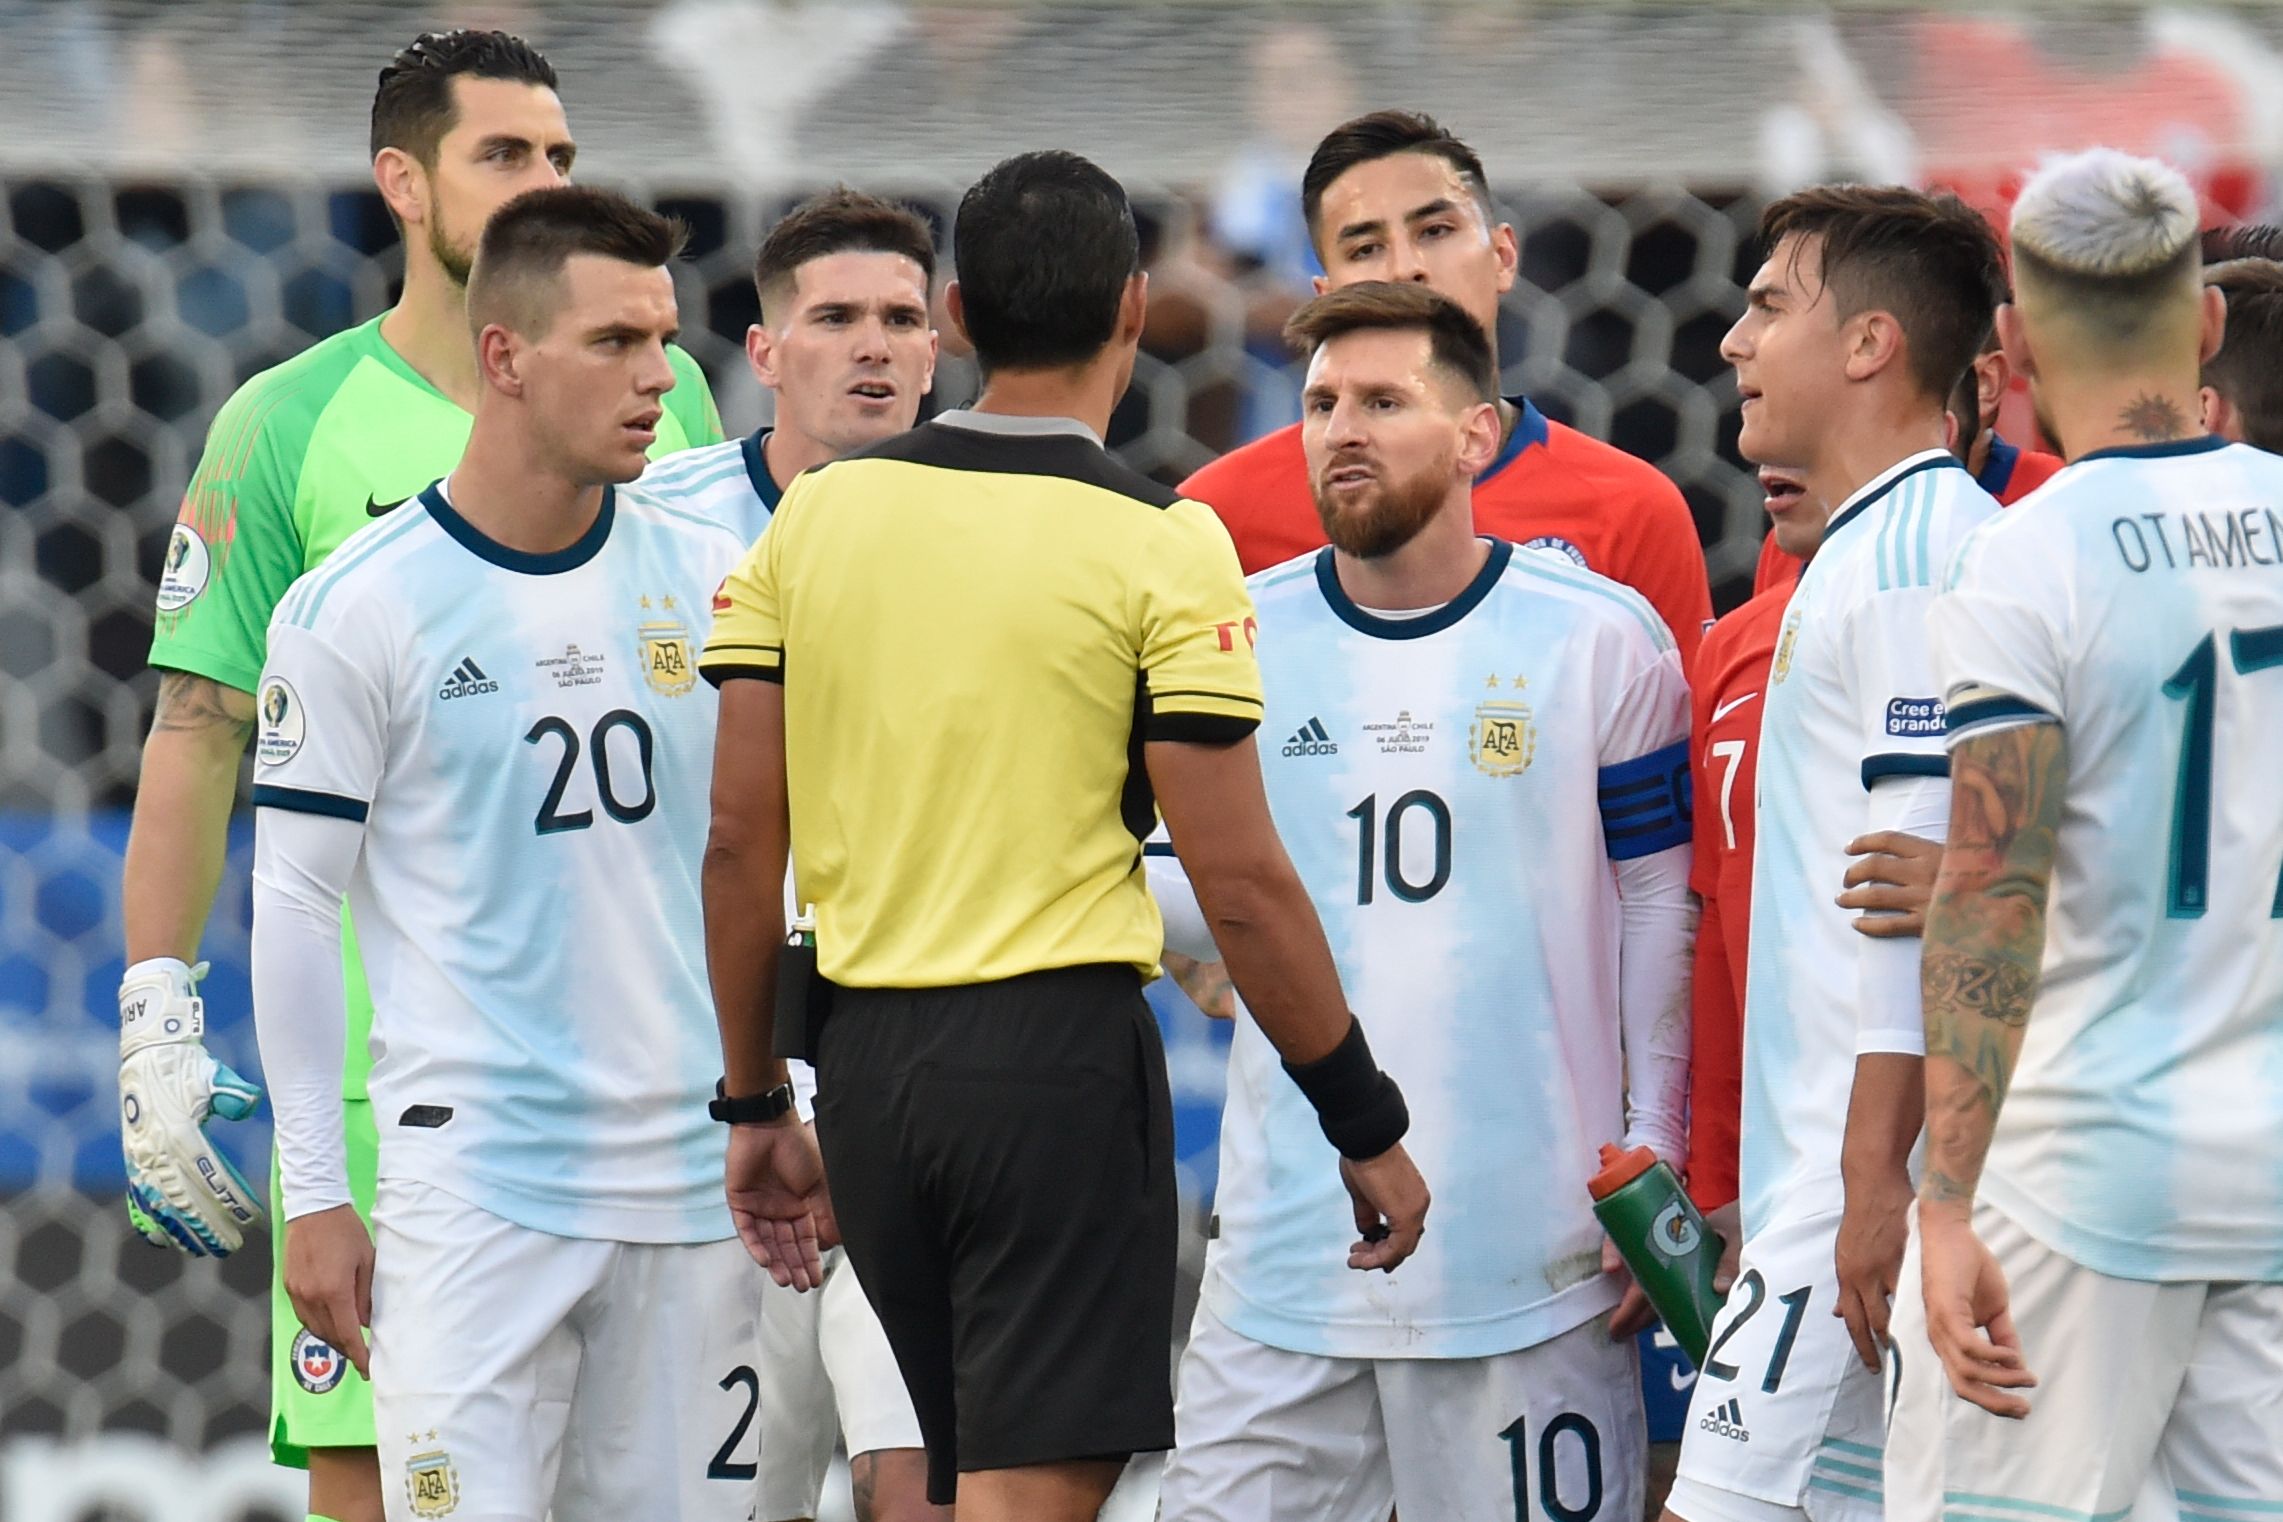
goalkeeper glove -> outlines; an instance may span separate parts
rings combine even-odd
[[[245,1230],[262,1222],[264,1215],[244,1177],[208,1140],[202,1128],[211,1115],[238,1121],[254,1111],[261,1090],[207,1053],[203,1045],[203,1003],[194,990],[207,964],[193,968],[176,959],[159,957],[129,966],[119,992],[121,1024],[120,1098],[130,1220],[149,1241],[175,1244],[196,1255],[225,1256],[242,1244]]]

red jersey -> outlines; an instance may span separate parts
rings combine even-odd
[[[1556,548],[1587,569],[1627,584],[1647,598],[1664,619],[1687,663],[1710,621],[1711,603],[1705,560],[1692,515],[1677,488],[1651,465],[1546,417],[1525,399],[1516,399],[1520,415],[1505,448],[1475,481],[1474,506],[1477,529],[1523,546]],[[1296,423],[1227,454],[1183,482],[1181,494],[1214,508],[1229,532],[1247,575],[1321,548],[1327,542],[1315,507],[1299,427]]]
[[[1693,1031],[1689,1192],[1701,1209],[1713,1209],[1737,1199],[1744,996],[1755,825],[1754,799],[1764,692],[1794,579],[1790,576],[1718,621],[1703,639],[1691,670],[1692,725],[1689,751],[1694,795],[1694,835],[1690,885],[1702,901],[1692,985]]]
[[[1976,482],[2006,508],[2041,486],[2066,463],[2058,456],[2017,446],[1993,431],[1983,467],[1977,475]],[[1780,549],[1772,532],[1763,539],[1753,585],[1755,597],[1780,581],[1787,585],[1796,579],[1802,562]]]

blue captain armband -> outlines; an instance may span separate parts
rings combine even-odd
[[[1612,860],[1630,860],[1686,844],[1691,840],[1692,790],[1686,741],[1678,741],[1653,753],[1600,768],[1598,796],[1607,853]]]

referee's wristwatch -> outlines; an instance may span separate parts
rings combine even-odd
[[[788,1081],[761,1093],[733,1098],[727,1095],[726,1080],[716,1082],[716,1096],[708,1105],[708,1114],[713,1120],[728,1124],[759,1124],[771,1122],[794,1110],[794,1089]]]

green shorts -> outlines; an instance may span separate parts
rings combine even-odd
[[[310,1448],[372,1448],[376,1443],[371,1388],[342,1354],[304,1331],[283,1286],[282,1216],[277,1158],[273,1150],[270,1189],[273,1253],[272,1411],[271,1448],[275,1463],[306,1470]],[[377,1136],[369,1100],[344,1100],[348,1175],[353,1199],[369,1230],[377,1171]]]

